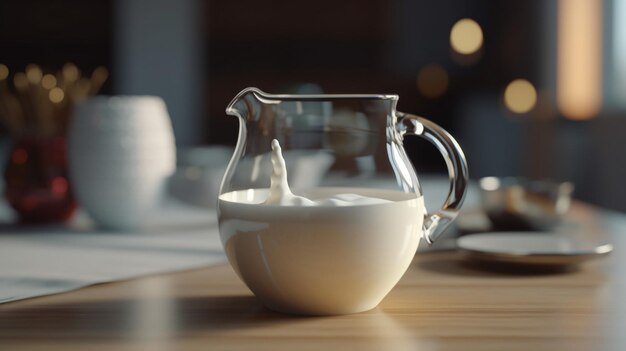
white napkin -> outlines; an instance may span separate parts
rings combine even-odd
[[[0,269],[0,303],[68,291],[93,284],[126,279],[150,274],[177,271],[225,262],[225,258],[219,238],[216,214],[215,210],[194,208],[169,200],[159,210],[142,232],[109,232],[97,229],[84,213],[79,213],[69,226],[21,227],[7,224],[11,219],[12,213],[5,203],[0,203]]]

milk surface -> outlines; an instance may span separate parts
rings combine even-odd
[[[227,256],[234,269],[253,292],[270,308],[284,312],[314,314],[338,314],[359,312],[374,308],[394,286],[408,268],[420,241],[425,210],[422,197],[395,191],[364,188],[314,188],[295,196],[289,188],[285,168],[278,142],[274,140],[272,157],[273,171],[270,188],[241,190],[222,194],[219,199],[219,220],[220,232]]]

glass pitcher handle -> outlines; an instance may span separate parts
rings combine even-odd
[[[404,113],[397,111],[396,115],[399,121],[397,126],[401,135],[417,135],[426,139],[436,147],[444,157],[448,170],[450,182],[450,186],[447,198],[440,210],[433,214],[426,214],[424,224],[424,237],[430,245],[440,236],[449,224],[455,219],[464,200],[468,181],[468,171],[467,162],[463,152],[456,140],[446,131],[436,124],[424,118],[414,115]]]

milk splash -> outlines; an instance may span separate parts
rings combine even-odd
[[[271,182],[270,187],[269,194],[264,204],[268,205],[291,206],[346,206],[379,204],[393,202],[391,201],[378,198],[366,197],[354,193],[338,194],[329,198],[316,201],[300,196],[293,194],[288,183],[286,166],[278,140],[274,139],[271,144],[272,150],[271,158],[272,168]]]

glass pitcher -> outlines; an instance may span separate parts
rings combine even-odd
[[[395,95],[272,95],[255,88],[246,88],[237,95],[227,107],[226,114],[239,117],[240,125],[237,145],[222,182],[220,194],[239,190],[269,188],[271,168],[270,161],[271,141],[276,138],[281,144],[287,165],[289,182],[295,194],[315,187],[346,186],[393,189],[421,198],[422,192],[417,175],[403,148],[403,138],[407,135],[419,135],[431,142],[443,155],[449,172],[450,186],[446,201],[439,211],[426,215],[423,225],[423,237],[430,244],[435,241],[456,216],[464,199],[468,177],[467,163],[461,147],[450,134],[434,123],[424,118],[395,110],[399,97]]]
[[[362,312],[374,308],[398,282],[410,265],[422,237],[431,244],[456,215],[464,197],[467,180],[467,168],[464,156],[456,141],[445,131],[426,119],[396,111],[397,95],[269,95],[255,88],[244,89],[228,106],[227,113],[240,119],[239,140],[222,182],[217,206],[220,237],[229,261],[238,275],[262,302],[271,309],[282,312],[313,315],[331,315]],[[403,149],[402,140],[405,135],[419,135],[432,142],[444,155],[450,175],[450,191],[442,209],[427,215],[418,178]],[[295,197],[301,200],[298,204],[273,200]],[[286,183],[293,193],[281,191]]]

